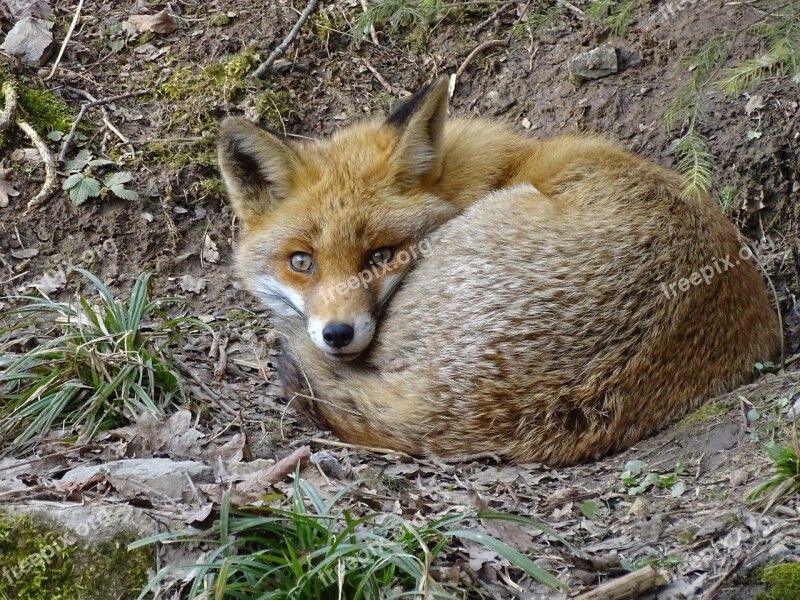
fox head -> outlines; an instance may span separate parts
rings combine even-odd
[[[247,286],[277,315],[302,317],[313,343],[329,357],[344,360],[355,358],[370,345],[380,310],[415,259],[432,251],[424,235],[459,212],[456,206],[435,194],[436,185],[442,175],[444,127],[447,109],[446,79],[422,88],[385,119],[367,121],[342,129],[326,140],[295,141],[264,130],[241,118],[227,118],[221,124],[218,141],[219,164],[230,201],[243,229],[237,252],[238,271]]]

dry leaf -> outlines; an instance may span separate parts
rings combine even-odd
[[[750,115],[752,113],[756,110],[763,108],[765,105],[763,96],[759,95],[750,96],[745,108],[746,115]]]
[[[153,15],[133,15],[127,20],[140,32],[151,32],[164,35],[172,33],[177,29],[177,24],[173,17],[165,9]]]
[[[205,290],[207,284],[205,279],[192,276],[188,274],[181,277],[178,282],[179,287],[185,292],[200,293]]]
[[[10,178],[13,173],[13,169],[0,169],[0,209],[9,206],[9,197],[13,197],[18,196],[20,192],[15,189],[11,183]]]
[[[52,275],[46,273],[32,283],[27,285],[26,288],[34,287],[39,290],[40,293],[47,295],[54,293],[63,289],[66,284],[67,278],[65,272],[60,270]]]
[[[308,463],[311,455],[310,446],[301,446],[287,456],[280,460],[272,466],[254,473],[245,480],[237,485],[236,488],[239,492],[260,494],[265,492],[271,486],[286,479],[295,472],[296,467],[299,462],[301,470]]]
[[[214,263],[219,263],[220,256],[215,243],[208,234],[206,234],[204,240],[203,248],[201,252],[201,257],[205,262]]]
[[[25,259],[31,258],[37,256],[39,252],[37,248],[27,248],[29,249],[12,250],[11,255],[15,258],[20,260]],[[0,207],[2,204],[0,201]]]

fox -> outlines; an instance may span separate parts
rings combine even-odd
[[[510,462],[567,466],[596,459],[632,446],[713,397],[733,389],[751,377],[756,362],[775,356],[781,341],[779,321],[760,274],[739,233],[708,195],[684,197],[682,177],[597,135],[567,134],[539,141],[494,120],[448,116],[447,79],[425,85],[387,116],[358,121],[321,140],[296,141],[234,116],[222,120],[218,136],[218,160],[227,195],[242,228],[235,250],[239,278],[268,308],[283,345],[278,367],[286,398],[304,415],[350,444],[445,459],[489,454]]]

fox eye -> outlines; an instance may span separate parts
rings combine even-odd
[[[290,265],[293,270],[299,272],[307,272],[311,270],[313,263],[311,255],[304,252],[296,252],[289,258]]]
[[[370,266],[383,265],[389,262],[393,256],[393,252],[391,248],[381,248],[374,251],[371,256],[369,262]]]

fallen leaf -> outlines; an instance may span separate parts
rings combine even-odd
[[[177,28],[177,23],[165,8],[164,10],[152,15],[133,15],[127,20],[140,32],[151,32],[164,35],[173,33]]]
[[[301,446],[287,456],[281,459],[276,463],[270,467],[254,473],[245,480],[238,484],[236,488],[239,492],[260,494],[265,492],[271,486],[286,479],[294,472],[299,462],[301,470],[309,462],[311,455],[311,451],[309,446]]]
[[[185,292],[200,293],[206,289],[206,281],[202,278],[195,277],[188,274],[181,277],[178,282],[180,288]]]
[[[745,113],[749,116],[753,112],[765,106],[763,96],[759,95],[750,96],[745,108]]]
[[[32,283],[26,286],[27,288],[34,287],[42,294],[47,295],[54,293],[63,289],[67,280],[66,274],[60,270],[53,275],[46,273]]]
[[[9,197],[13,197],[18,196],[20,192],[14,188],[10,180],[10,178],[13,173],[13,169],[0,169],[0,209],[9,206]]]
[[[204,240],[203,248],[201,252],[201,256],[204,261],[211,263],[219,263],[220,256],[215,243],[208,234],[206,234]]]
[[[12,250],[11,253],[12,256],[17,259],[24,259],[31,258],[37,256],[39,252],[37,248],[27,248],[29,249]]]

